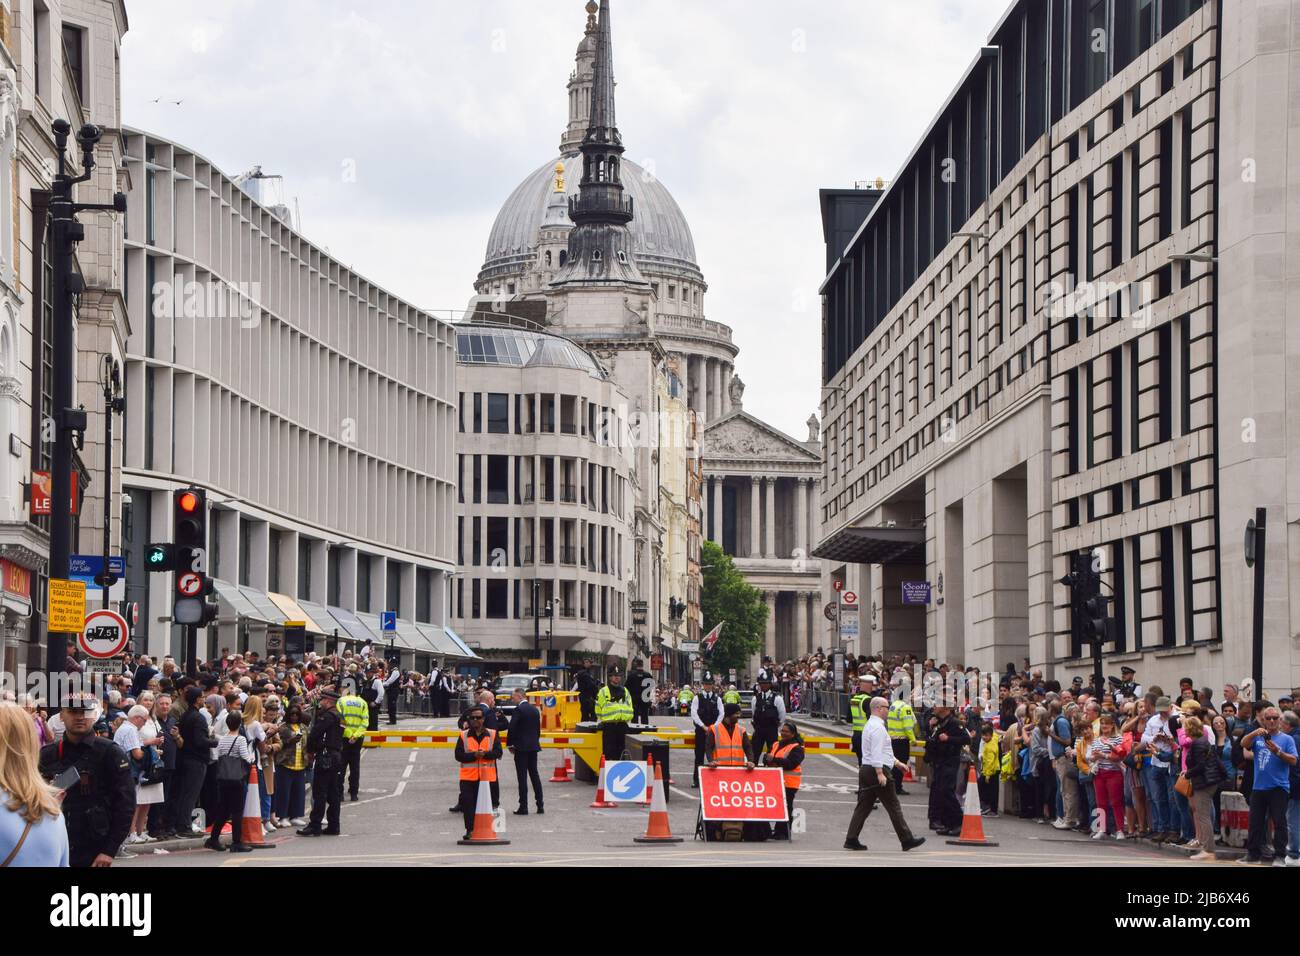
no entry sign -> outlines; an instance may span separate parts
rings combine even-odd
[[[758,768],[751,770],[740,768],[723,768],[711,769],[700,767],[700,780],[703,820],[711,821],[785,822],[787,818],[782,771],[778,768]]]

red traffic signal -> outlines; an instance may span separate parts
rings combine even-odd
[[[176,502],[179,509],[184,512],[188,513],[192,513],[196,511],[200,503],[200,499],[196,493],[192,491],[184,491],[178,495]]]

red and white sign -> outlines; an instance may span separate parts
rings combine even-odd
[[[132,602],[129,606],[129,612],[130,623],[133,628],[138,625],[139,621],[140,607],[139,602]]]
[[[844,582],[840,580],[835,580],[832,582],[834,591],[839,591],[843,590],[844,586]]]
[[[125,619],[115,611],[108,609],[97,609],[86,614],[82,632],[78,636],[78,646],[88,657],[96,659],[106,659],[114,657],[123,652],[129,640],[129,630]]]
[[[701,767],[699,771],[703,819],[707,821],[785,822],[787,817],[782,771],[778,768],[758,768],[751,770],[740,768],[715,768]]]
[[[858,598],[855,592],[849,591],[845,591],[842,596],[843,603],[847,605],[856,605]]]
[[[179,575],[177,579],[177,590],[181,595],[190,597],[199,595],[203,585],[202,578],[199,574],[191,572],[186,572]]]
[[[30,496],[31,514],[37,516],[50,515],[52,511],[51,497],[52,493],[52,477],[49,471],[33,471],[30,489]],[[70,486],[70,513],[75,515],[78,511],[78,483],[74,478]]]

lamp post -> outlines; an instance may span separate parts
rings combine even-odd
[[[81,150],[82,174],[73,176],[67,167],[65,152],[72,127],[65,119],[55,119],[52,128],[59,167],[51,185],[48,228],[52,273],[51,301],[53,316],[53,364],[52,375],[55,434],[51,465],[51,532],[49,578],[67,580],[71,553],[71,494],[73,441],[81,442],[86,426],[85,409],[73,408],[74,378],[73,296],[84,290],[84,281],[73,272],[74,245],[85,238],[84,226],[75,218],[82,211],[126,211],[126,196],[116,192],[111,204],[77,203],[74,199],[74,185],[90,180],[95,163],[93,151],[104,133],[100,127],[87,122],[75,135]],[[46,668],[51,673],[63,672],[68,635],[47,629]]]

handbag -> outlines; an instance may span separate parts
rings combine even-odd
[[[230,747],[227,752],[218,756],[216,772],[216,780],[220,782],[241,782],[247,778],[247,764],[241,757],[233,754],[234,744],[234,739],[232,735]]]
[[[1175,782],[1175,791],[1188,799],[1192,797],[1194,790],[1192,783],[1185,773],[1180,773]]]
[[[152,747],[143,747],[144,755],[139,762],[139,771],[137,777],[137,782],[140,787],[154,785],[163,782],[164,768]]]

